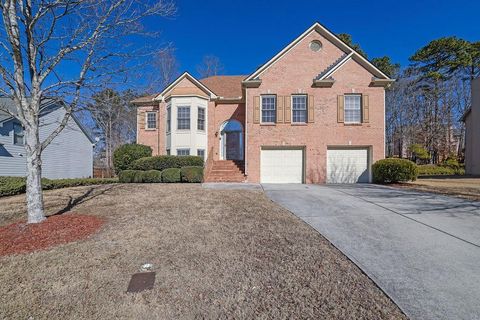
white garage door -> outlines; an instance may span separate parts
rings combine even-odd
[[[369,175],[368,148],[333,148],[327,150],[327,183],[369,183]]]
[[[303,149],[261,149],[261,183],[303,183]]]

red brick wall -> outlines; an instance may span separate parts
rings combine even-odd
[[[371,146],[373,153],[373,162],[384,157],[384,89],[369,86],[373,75],[356,62],[351,60],[332,75],[336,81],[332,88],[312,88],[313,79],[320,73],[342,56],[343,52],[318,34],[314,32],[301,41],[282,58],[259,76],[262,82],[259,88],[249,88],[247,95],[248,148],[247,152],[248,168],[248,182],[260,182],[260,151],[262,146],[305,146],[306,154],[306,183],[325,183],[326,173],[326,158],[327,146],[349,145],[354,146]],[[314,110],[315,122],[305,125],[277,124],[273,126],[257,124],[253,123],[253,98],[262,94],[276,94],[280,96],[289,96],[297,93],[302,93],[313,95],[315,99]],[[337,122],[337,95],[342,95],[347,93],[357,93],[368,94],[370,99],[370,123],[353,126]],[[315,39],[320,40],[324,46],[320,52],[311,51],[308,44]]]
[[[165,117],[166,115],[164,103],[161,103],[162,108],[153,105],[151,106],[141,106],[137,108],[137,143],[149,146],[152,148],[152,155],[161,155],[166,153],[165,146]],[[140,128],[140,117],[144,118],[147,111],[157,111],[157,129],[152,130],[148,130]]]
[[[220,133],[219,131],[222,124],[226,121],[230,119],[238,120],[244,127],[245,119],[245,103],[232,103],[228,104],[224,103],[218,103],[218,104],[211,102],[209,105],[209,133],[208,140],[209,150],[213,147],[214,156],[214,160],[219,160],[219,147]]]

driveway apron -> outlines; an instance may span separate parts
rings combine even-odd
[[[362,269],[381,289],[385,291],[411,319],[480,319],[480,203],[446,196],[371,185],[273,185],[263,185],[266,195],[317,230]]]

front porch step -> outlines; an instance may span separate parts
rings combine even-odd
[[[203,182],[245,182],[244,167],[244,161],[222,160],[218,161],[213,161],[210,168],[208,168]]]

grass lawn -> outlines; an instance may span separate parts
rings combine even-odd
[[[262,192],[202,189],[200,185],[134,184],[120,184],[52,190],[45,193],[46,206],[49,215],[68,208],[74,213],[95,215],[107,220],[100,231],[87,239],[28,254],[0,257],[0,319],[155,319],[248,318],[383,319],[406,319],[398,307],[365,275],[350,261],[319,234],[288,212],[267,199]],[[136,294],[126,294],[129,278],[146,262],[153,263],[157,275],[154,290]],[[24,195],[0,199],[0,226],[24,218]]]
[[[480,201],[480,178],[466,177],[440,177],[436,178],[419,178],[417,181],[403,184],[400,184],[400,187],[412,188],[417,190],[433,192],[448,195],[474,200]]]

